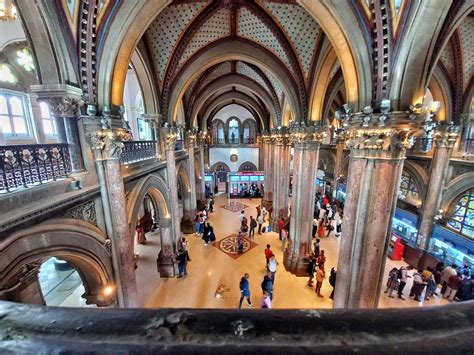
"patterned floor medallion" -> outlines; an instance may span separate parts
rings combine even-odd
[[[212,245],[226,254],[230,256],[235,259],[244,254],[250,250],[258,244],[252,241],[247,238],[243,238],[243,251],[240,255],[238,252],[237,245],[237,233],[235,233],[221,240],[216,241]]]
[[[235,212],[239,212],[248,207],[250,207],[246,205],[236,201],[230,201],[230,202],[226,204],[221,206],[223,208],[230,211]]]

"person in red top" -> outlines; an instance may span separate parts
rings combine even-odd
[[[279,233],[279,239],[282,240],[282,230],[284,229],[285,225],[285,223],[283,219],[281,217],[278,221]]]
[[[268,267],[269,259],[272,257],[273,253],[271,249],[270,248],[270,244],[267,244],[266,249],[264,251],[266,260],[266,264]]]

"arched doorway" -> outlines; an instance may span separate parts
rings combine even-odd
[[[227,192],[227,173],[231,171],[228,165],[222,162],[217,162],[211,167],[211,171],[215,173],[214,175],[215,177],[215,188],[214,193],[216,194],[220,192]]]
[[[180,214],[179,218],[181,219],[181,231],[184,233],[193,233],[193,222],[196,211],[195,210],[195,200],[194,203],[191,199],[191,187],[188,174],[189,168],[185,162],[181,162],[178,167],[177,171],[178,197],[178,201]]]

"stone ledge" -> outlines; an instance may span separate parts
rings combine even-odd
[[[213,310],[177,309],[83,309],[47,307],[0,302],[0,353],[84,353],[89,352],[112,353],[227,353],[355,353],[471,353],[474,336],[474,301],[437,307],[373,310]]]

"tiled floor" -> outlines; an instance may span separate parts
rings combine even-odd
[[[189,252],[192,260],[188,264],[188,276],[183,279],[160,279],[156,269],[156,258],[159,248],[154,242],[154,236],[150,235],[148,245],[138,246],[140,257],[137,272],[137,280],[140,306],[149,307],[231,308],[236,308],[240,297],[239,280],[246,271],[250,274],[250,285],[252,302],[259,306],[261,295],[260,284],[266,271],[264,253],[265,245],[269,243],[279,263],[276,275],[273,308],[332,308],[332,301],[328,297],[332,289],[327,280],[323,282],[322,293],[325,298],[318,298],[313,289],[306,285],[307,279],[290,274],[284,269],[282,249],[277,233],[267,233],[255,236],[256,246],[235,260],[211,245],[205,246],[199,237],[192,235],[186,236],[190,243]],[[215,208],[215,212],[211,214],[209,221],[214,227],[217,241],[237,231],[239,227],[239,211],[232,212],[222,208]],[[407,300],[393,299],[382,293],[380,298],[379,307],[383,308],[396,307],[408,307],[443,304],[447,302],[437,297],[422,304],[407,298]],[[327,255],[326,270],[337,266],[339,239],[333,236],[321,240],[321,247]],[[260,201],[259,199],[235,200],[250,206],[244,210],[246,217],[257,215],[255,207]],[[221,283],[231,289],[222,298],[215,298],[215,290]],[[225,194],[216,197],[216,207],[228,203]],[[404,262],[394,262],[387,258],[386,273],[394,266],[398,267]],[[408,294],[411,287],[410,278],[404,293]]]

